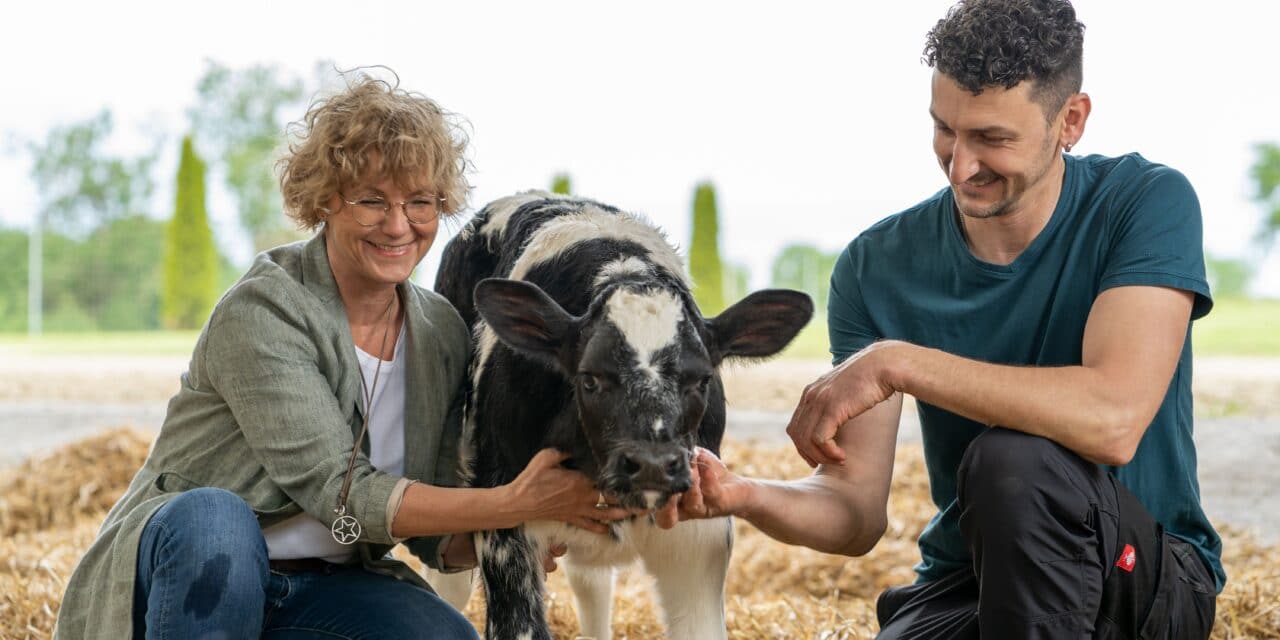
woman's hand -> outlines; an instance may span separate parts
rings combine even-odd
[[[607,523],[625,518],[633,514],[628,510],[615,506],[597,510],[596,505],[601,495],[590,478],[580,472],[564,469],[559,465],[571,455],[552,449],[543,449],[537,453],[515,480],[501,488],[505,493],[506,510],[515,516],[516,524],[531,520],[559,520],[596,533],[608,533]]]
[[[676,495],[654,515],[659,527],[669,529],[682,520],[698,518],[712,518],[739,514],[750,498],[750,481],[732,473],[714,453],[701,447],[696,447],[693,460],[692,487],[687,491]]]

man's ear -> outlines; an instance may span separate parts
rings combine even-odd
[[[768,289],[752,293],[717,316],[704,321],[712,343],[707,345],[715,363],[727,357],[759,358],[774,355],[783,349],[807,323],[813,314],[813,304],[809,296],[799,291],[780,289]]]
[[[577,320],[537,286],[525,281],[495,278],[486,278],[476,285],[473,298],[476,310],[501,341],[512,349],[522,354],[558,367],[560,354],[575,326]]]

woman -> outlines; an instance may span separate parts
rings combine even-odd
[[[202,333],[150,456],[112,512],[67,585],[56,637],[298,637],[475,638],[475,629],[403,564],[383,557],[399,541],[430,566],[444,571],[474,565],[471,536],[450,534],[514,526],[528,519],[557,519],[598,531],[627,511],[595,508],[598,494],[586,476],[560,468],[561,454],[544,450],[512,484],[495,489],[454,488],[462,403],[470,343],[464,323],[444,299],[407,281],[435,240],[441,216],[458,214],[466,198],[464,140],[448,116],[430,99],[362,75],[343,92],[313,106],[296,128],[279,180],[287,212],[302,228],[320,231],[310,240],[266,251],[217,305]]]

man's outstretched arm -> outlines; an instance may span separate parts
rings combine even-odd
[[[837,430],[836,444],[847,456],[845,464],[823,465],[809,478],[788,481],[752,479],[733,474],[709,451],[699,449],[695,463],[693,488],[682,496],[679,505],[679,519],[733,515],[745,519],[770,536],[787,544],[802,545],[827,553],[862,555],[869,551],[882,536],[887,525],[886,510],[902,401],[902,394],[893,394],[890,398],[844,424]],[[660,526],[669,527],[676,523],[676,506],[674,502],[657,515]]]
[[[1096,463],[1124,465],[1132,458],[1144,433],[1165,397],[1184,343],[1193,304],[1193,293],[1184,290],[1147,286],[1128,286],[1109,289],[1097,296],[1086,323],[1080,366],[1030,367],[990,364],[902,342],[886,341],[871,345],[807,387],[788,430],[800,454],[812,464],[836,464],[847,456],[833,441],[839,424],[866,411],[894,392],[901,392],[984,424],[1001,426],[1048,438]]]

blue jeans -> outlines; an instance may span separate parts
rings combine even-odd
[[[417,638],[477,640],[476,630],[458,611],[429,591],[394,578],[371,573],[358,566],[334,566],[328,571],[287,574],[270,570],[266,545],[255,515],[242,498],[221,489],[203,488],[184,492],[157,511],[145,527],[139,545],[133,617],[135,638],[212,639],[270,638],[275,639],[321,638],[332,639]]]

